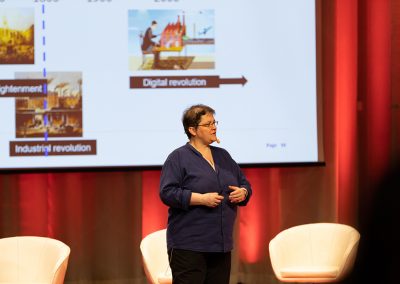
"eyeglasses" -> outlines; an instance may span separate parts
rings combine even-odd
[[[212,121],[214,122],[210,122],[205,124],[199,124],[196,126],[203,126],[208,128],[215,127],[218,125],[218,121]]]

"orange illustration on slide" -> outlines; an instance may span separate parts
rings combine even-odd
[[[131,71],[140,70],[176,70],[199,69],[215,69],[214,50],[214,36],[213,32],[214,14],[212,10],[197,11],[193,12],[174,10],[148,10],[144,12],[136,10],[129,10],[129,49],[130,53],[129,62]],[[201,25],[200,32],[195,31]],[[156,32],[162,28],[161,34]],[[187,28],[191,26],[191,31]],[[137,54],[139,49],[140,55]]]
[[[34,64],[34,11],[30,8],[0,8],[0,64]]]
[[[44,137],[45,133],[50,137],[82,137],[82,76],[81,72],[56,72],[48,74],[47,83],[47,97],[26,97],[16,98],[16,138],[37,137]],[[16,78],[31,79],[36,79],[41,78],[41,73],[21,73],[16,74]]]

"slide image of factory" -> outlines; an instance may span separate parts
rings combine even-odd
[[[214,69],[215,65],[214,10],[185,11],[183,10],[128,10],[128,37],[129,71],[144,70],[177,70],[200,69]]]
[[[47,81],[47,97],[21,97],[16,98],[16,138],[39,137],[82,137],[83,133],[82,120],[82,72],[49,72],[46,77]],[[37,72],[19,72],[14,76],[18,79],[43,79],[42,74]]]
[[[33,8],[0,8],[0,64],[34,64],[34,12]]]

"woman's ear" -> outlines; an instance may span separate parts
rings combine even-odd
[[[188,129],[190,133],[192,136],[196,136],[197,135],[196,128],[194,127],[189,127]]]

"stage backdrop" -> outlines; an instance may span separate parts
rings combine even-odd
[[[321,73],[318,87],[323,92],[322,109],[326,165],[319,167],[265,168],[249,168],[243,169],[254,189],[254,196],[246,208],[241,208],[236,228],[236,238],[232,274],[232,283],[277,283],[271,271],[268,253],[268,242],[278,232],[291,226],[309,222],[340,222],[358,227],[369,207],[374,186],[385,172],[393,157],[398,156],[399,150],[400,117],[399,113],[400,79],[400,1],[380,0],[359,1],[353,0],[320,1],[322,15]],[[71,246],[71,255],[66,278],[66,283],[145,283],[138,244],[143,236],[166,226],[167,208],[160,201],[158,196],[159,170],[126,170],[112,171],[17,173],[1,173],[0,178],[0,237],[20,235],[36,235],[57,238]]]

